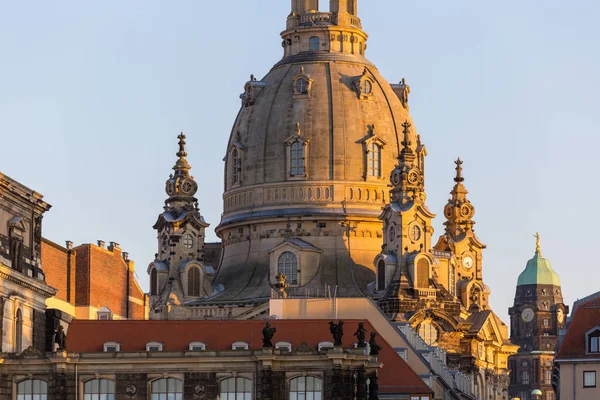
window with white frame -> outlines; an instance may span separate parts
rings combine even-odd
[[[159,342],[148,342],[146,346],[146,351],[149,352],[159,352],[163,351],[163,344]]]
[[[318,345],[318,351],[321,351],[329,349],[333,349],[334,345],[332,342],[320,342]]]
[[[206,349],[206,344],[202,342],[193,342],[189,344],[189,350],[192,351],[205,351]]]
[[[181,380],[173,378],[162,378],[152,382],[151,387],[151,400],[183,400],[183,383]]]
[[[279,256],[278,261],[278,272],[286,276],[286,280],[288,284],[293,285],[299,285],[298,274],[298,262],[297,257],[293,252],[286,251]]]
[[[371,142],[368,147],[367,160],[367,168],[368,176],[375,177],[381,177],[381,156],[382,150],[381,146],[377,143]]]
[[[292,348],[292,347],[291,343],[287,342],[277,342],[275,345],[275,349],[280,350],[291,352]]]
[[[322,381],[319,377],[306,376],[302,376],[291,379],[289,383],[289,388],[290,400],[322,400]]]
[[[115,382],[111,380],[103,379],[92,379],[84,383],[84,400],[115,400]]]
[[[249,344],[245,342],[234,342],[232,345],[232,350],[248,350],[249,348]]]
[[[104,342],[103,351],[106,352],[119,352],[120,350],[120,343],[114,342],[106,342],[105,344]]]
[[[47,396],[48,392],[47,387],[47,383],[44,381],[33,379],[29,379],[17,383],[17,400],[47,400]]]
[[[592,332],[587,333],[587,342],[588,352],[591,353],[599,353],[600,351],[600,328],[595,328],[597,329],[590,331]]]
[[[596,387],[596,371],[584,371],[583,374],[583,387],[586,388],[591,388]]]
[[[252,400],[252,381],[249,379],[238,377],[232,377],[220,381],[219,390],[220,388],[220,396],[221,400]]]

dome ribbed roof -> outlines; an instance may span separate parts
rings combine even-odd
[[[520,275],[518,279],[517,286],[530,285],[547,285],[560,286],[560,282],[558,274],[553,270],[549,261],[543,257],[539,251],[537,251],[533,258],[528,261],[525,270]]]

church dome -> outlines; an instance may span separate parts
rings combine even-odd
[[[539,237],[538,241],[536,253],[533,258],[528,261],[525,269],[519,276],[517,286],[532,285],[545,285],[560,286],[560,282],[558,274],[551,267],[550,261],[542,256],[539,244]]]
[[[409,88],[404,81],[390,85],[365,56],[367,37],[356,14],[356,0],[331,1],[330,12],[321,12],[311,3],[293,1],[286,30],[281,33],[284,56],[260,81],[252,75],[241,96],[241,108],[233,125],[225,156],[224,211],[216,231],[223,243],[223,256],[215,282],[224,284],[226,290],[238,285],[237,298],[266,295],[274,261],[268,259],[268,254],[285,240],[298,236],[320,251],[314,274],[302,278],[309,287],[339,286],[339,294],[360,294],[374,278],[372,261],[381,249],[382,223],[378,219],[382,208],[389,200],[389,173],[395,167],[404,136],[404,125],[413,126],[408,111]],[[426,153],[414,129],[407,131],[410,147],[423,157]]]

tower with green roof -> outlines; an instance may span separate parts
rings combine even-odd
[[[518,278],[516,292],[513,307],[508,308],[511,321],[511,343],[520,346],[519,352],[509,358],[509,367],[511,371],[511,383],[509,387],[509,398],[519,397],[523,400],[529,400],[533,389],[539,389],[544,395],[543,399],[552,399],[554,395],[551,383],[553,361],[558,337],[558,332],[564,325],[568,308],[563,302],[559,276],[552,268],[550,261],[542,256],[540,243],[540,236],[536,233],[536,251],[533,257],[527,263],[525,268]]]

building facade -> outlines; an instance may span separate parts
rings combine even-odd
[[[74,320],[71,326],[66,350],[47,354],[29,352],[5,359],[0,366],[0,400],[28,398],[47,400],[103,399],[111,400],[171,399],[175,400],[250,399],[375,400],[383,396],[390,399],[431,400],[431,391],[384,340],[370,341],[372,347],[359,347],[351,333],[359,330],[359,322],[369,334],[374,331],[367,321],[355,320],[345,321],[340,343],[335,345],[327,321],[257,321],[96,321]]]
[[[519,347],[519,352],[509,358],[509,363],[511,374],[511,382],[509,390],[510,397],[518,397],[522,400],[530,400],[532,390],[539,389],[542,393],[542,400],[555,400],[555,394],[552,385],[553,362],[557,343],[560,330],[564,328],[569,308],[564,305],[559,277],[552,268],[549,261],[542,256],[540,245],[540,239],[538,233],[535,254],[518,278],[514,304],[509,310],[511,321],[511,341]]]
[[[52,207],[43,200],[43,196],[7,176],[0,173],[0,321],[1,353],[18,353],[28,349],[44,350],[46,339],[45,301],[57,292],[48,284],[41,264],[41,229],[43,214]]]
[[[566,329],[561,334],[555,360],[555,366],[553,378],[553,385],[556,391],[558,400],[594,400],[600,398],[600,385],[598,381],[600,374],[600,291],[574,303],[572,314],[567,323]]]

